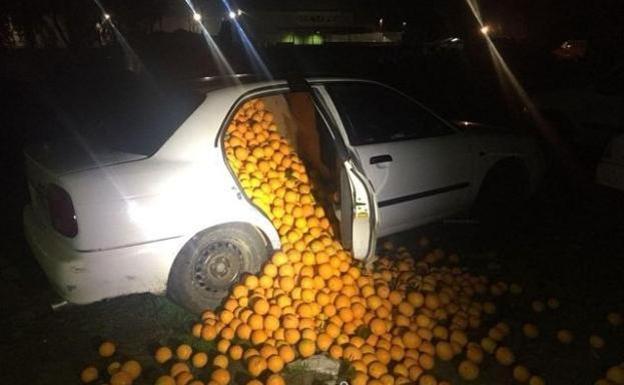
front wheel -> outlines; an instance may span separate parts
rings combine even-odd
[[[244,224],[229,224],[210,229],[197,234],[180,251],[174,262],[169,276],[168,287],[168,294],[174,301],[193,312],[198,314],[207,309],[215,309],[228,293],[231,286],[238,281],[246,273],[257,273],[268,256],[268,250],[262,237],[252,226]]]
[[[473,215],[485,225],[495,227],[512,225],[518,221],[522,211],[523,205],[527,202],[528,196],[528,186],[529,182],[526,169],[515,160],[505,160],[494,166],[488,173],[483,182],[473,209]]]

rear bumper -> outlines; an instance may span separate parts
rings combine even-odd
[[[101,251],[77,251],[62,242],[52,230],[41,225],[35,217],[31,206],[27,205],[23,212],[23,219],[25,235],[32,251],[55,290],[70,303],[83,304],[90,303],[103,299],[127,294],[144,292],[161,293],[165,291],[170,268],[178,252],[183,246],[185,239],[179,238]]]
[[[599,184],[611,187],[620,190],[624,190],[624,164],[606,161],[602,161],[597,165],[596,176],[596,182]]]

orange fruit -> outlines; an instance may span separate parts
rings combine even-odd
[[[269,338],[264,330],[255,330],[251,333],[251,337],[250,339],[253,345],[258,345],[264,342]]]
[[[290,344],[294,344],[298,342],[300,340],[301,336],[300,332],[296,329],[292,328],[288,329],[286,329],[284,333],[285,341]]]
[[[226,385],[230,383],[231,377],[230,372],[225,369],[221,368],[217,368],[219,369],[214,370],[211,375],[211,380],[215,381],[217,384],[222,385]]]
[[[170,348],[163,346],[157,349],[155,353],[155,359],[158,363],[162,364],[166,362],[172,358],[173,354]]]
[[[125,372],[129,374],[132,380],[133,380],[137,379],[140,375],[142,371],[142,368],[138,361],[134,360],[131,360],[127,361],[121,366],[120,370]]]
[[[196,352],[192,357],[192,365],[197,368],[202,368],[206,365],[208,361],[208,357],[206,353],[202,352]]]
[[[386,324],[384,321],[378,318],[375,318],[370,322],[369,327],[371,332],[376,335],[381,335],[387,332]]]
[[[278,373],[281,372],[284,367],[285,363],[282,358],[278,355],[271,355],[267,360],[267,368],[274,373]]]
[[[600,349],[604,347],[605,346],[605,342],[603,338],[597,335],[591,335],[589,338],[589,343],[592,348],[596,349]]]
[[[479,375],[479,368],[476,364],[469,360],[464,360],[459,364],[458,368],[458,372],[461,378],[465,380],[470,381],[475,380]]]
[[[373,378],[378,379],[383,375],[387,373],[387,366],[382,363],[378,361],[372,361],[368,366],[368,375],[372,377]]]
[[[163,376],[158,377],[155,383],[155,385],[176,385],[176,383],[175,379],[171,376],[167,375],[163,375]]]
[[[107,373],[110,375],[112,375],[119,371],[121,368],[121,363],[116,361],[114,361],[107,366]]]
[[[80,377],[82,382],[85,383],[89,383],[94,381],[98,379],[99,376],[98,371],[94,366],[89,366],[85,368],[81,371]]]
[[[340,359],[342,358],[343,350],[341,346],[335,344],[330,347],[329,352],[330,357],[334,359]]]
[[[236,336],[241,339],[244,340],[248,340],[250,337],[252,330],[252,329],[249,325],[245,323],[242,323],[237,327],[236,332]]]
[[[219,354],[215,356],[213,360],[213,364],[215,367],[222,368],[224,369],[228,367],[229,363],[228,357],[223,354]]]
[[[258,355],[257,356],[253,356],[248,359],[247,365],[247,369],[251,376],[253,377],[257,377],[267,368],[267,364],[266,360],[262,357]]]
[[[412,292],[408,293],[407,298],[408,302],[417,308],[421,307],[424,303],[424,296],[419,292],[413,291],[415,292]]]
[[[172,377],[176,377],[179,373],[186,372],[190,372],[191,370],[187,364],[183,362],[177,362],[172,365],[170,369],[170,374]]]
[[[101,357],[110,357],[115,353],[116,347],[114,343],[109,341],[102,342],[98,349],[98,352]]]
[[[541,377],[537,376],[531,376],[531,377],[529,380],[529,385],[545,385],[545,382]]]
[[[357,371],[351,379],[350,385],[366,385],[368,382],[369,378],[367,374],[359,371]]]
[[[281,376],[278,374],[271,374],[267,379],[265,383],[265,385],[285,385],[286,383],[282,376]]]
[[[243,348],[239,345],[232,345],[228,350],[229,356],[234,360],[239,360],[242,358],[244,351],[243,353]]]
[[[133,380],[130,374],[124,371],[120,371],[111,376],[110,381],[110,385],[131,385],[133,381]]]
[[[438,383],[436,379],[433,375],[429,374],[424,374],[426,375],[421,376],[419,380],[419,385],[437,385]]]
[[[228,351],[231,344],[230,340],[225,339],[221,339],[217,344],[217,351],[224,354]]]
[[[183,372],[177,375],[175,379],[176,381],[176,385],[186,385],[190,383],[193,379],[194,377],[192,373],[188,372]]]
[[[215,325],[209,325],[207,324],[203,326],[201,333],[201,338],[206,341],[211,341],[215,339],[218,333],[216,328]]]
[[[299,343],[297,347],[300,355],[305,358],[311,356],[315,353],[316,347],[314,341],[313,341],[309,339],[302,339]]]
[[[398,306],[398,309],[400,313],[408,317],[411,317],[414,313],[414,306],[408,302],[400,302]]]
[[[516,365],[513,370],[513,377],[517,382],[521,383],[525,383],[529,380],[531,375],[529,371],[525,366],[521,365]]]
[[[177,357],[181,360],[188,360],[190,357],[192,353],[192,347],[187,344],[182,344],[177,347],[176,352]]]
[[[435,346],[436,355],[443,361],[448,361],[452,360],[454,356],[454,352],[452,347],[450,343],[445,341],[439,341]]]
[[[326,333],[322,333],[320,334],[319,334],[316,340],[317,347],[318,347],[320,351],[327,351],[333,342],[333,338],[328,334]]]
[[[524,335],[528,338],[533,339],[539,336],[539,329],[533,324],[529,323],[525,323],[522,328]]]
[[[410,349],[417,348],[419,347],[421,343],[421,339],[420,337],[416,332],[412,331],[408,331],[403,335],[402,339],[403,339],[404,346]]]
[[[269,304],[266,300],[262,298],[257,298],[253,303],[253,308],[254,312],[260,315],[263,315],[267,313],[269,309]]]
[[[495,341],[489,337],[484,337],[486,338],[481,339],[481,347],[487,352],[491,354],[493,353],[496,348],[496,341]]]
[[[566,329],[562,329],[557,332],[557,338],[562,344],[566,344],[566,345],[570,344],[573,340],[573,335],[570,331]]]
[[[467,347],[466,348],[466,358],[476,364],[480,364],[483,360],[483,351],[480,346],[474,343],[469,343]]]
[[[613,312],[611,312],[607,314],[607,321],[613,326],[621,326],[624,322],[624,317],[619,313]]]
[[[408,370],[408,376],[410,380],[415,381],[421,376],[423,372],[423,368],[422,368],[417,365],[412,365],[414,366],[410,366]]]
[[[512,351],[507,347],[502,346],[495,350],[495,357],[496,359],[501,365],[506,366],[510,366],[515,361],[515,357]]]
[[[289,345],[283,345],[278,348],[278,353],[284,362],[284,363],[288,363],[292,362],[295,358],[295,352],[293,348]]]

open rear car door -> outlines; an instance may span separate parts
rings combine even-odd
[[[351,251],[354,258],[368,263],[374,259],[376,241],[377,207],[372,186],[357,166],[333,123],[332,114],[324,104],[325,96],[323,90],[317,87],[312,88],[304,78],[292,78],[288,82],[292,93],[307,93],[315,100],[316,122],[315,127],[318,131],[319,142],[321,143],[320,150],[325,156],[330,155],[331,161],[325,162],[326,167],[336,167],[336,183],[339,190],[340,203],[334,206],[334,211],[339,222],[340,235],[343,247]],[[313,138],[302,138],[304,142],[310,142]]]
[[[372,188],[365,177],[355,166],[351,159],[346,159],[341,163],[340,178],[340,229],[342,242],[344,247],[351,250],[354,258],[368,262],[372,261],[375,253],[376,237],[377,211],[376,203],[372,192]]]

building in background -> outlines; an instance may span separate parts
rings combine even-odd
[[[293,2],[288,2],[272,0],[262,1],[241,1],[239,21],[258,44],[265,45],[277,44],[314,45],[336,42],[373,43],[388,43],[399,42],[401,38],[401,28],[390,28],[384,22],[384,14],[377,14],[368,7],[362,7],[360,2],[352,1],[316,1],[304,0]]]

